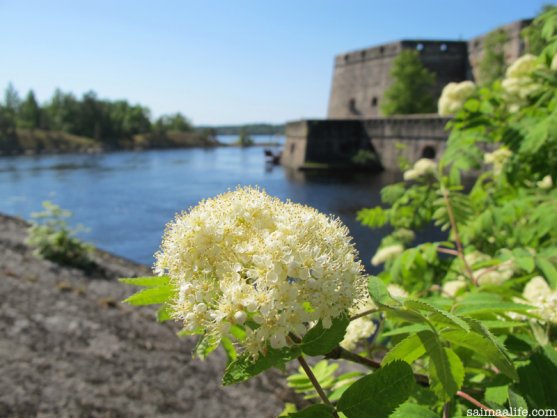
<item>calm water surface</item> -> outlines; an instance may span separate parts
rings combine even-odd
[[[29,219],[32,212],[40,210],[42,201],[50,200],[75,213],[71,223],[81,223],[91,230],[81,236],[101,248],[136,261],[151,265],[166,223],[173,218],[175,213],[194,205],[202,199],[221,193],[238,185],[257,185],[280,198],[310,205],[324,212],[338,215],[350,229],[363,260],[369,270],[369,261],[381,239],[381,233],[360,226],[355,220],[356,213],[360,208],[378,204],[381,185],[393,180],[388,175],[356,174],[336,175],[294,172],[281,167],[266,166],[262,147],[242,148],[215,148],[133,152],[122,152],[94,155],[27,156],[0,158],[0,212],[7,213]],[[276,137],[259,137],[257,142],[268,141]]]

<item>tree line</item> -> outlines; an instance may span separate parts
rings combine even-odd
[[[93,90],[85,93],[80,98],[73,94],[56,89],[51,98],[42,105],[37,100],[35,94],[31,89],[22,100],[14,86],[10,83],[5,90],[4,99],[0,104],[0,140],[16,136],[18,129],[56,131],[87,137],[108,146],[117,144],[119,140],[132,137],[138,134],[163,134],[167,132],[193,132],[193,127],[191,121],[180,113],[165,115],[153,120],[149,108],[139,104],[131,104],[125,100],[109,100],[99,98]]]

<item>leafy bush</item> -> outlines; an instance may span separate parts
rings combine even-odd
[[[361,293],[357,262],[341,223],[307,209],[293,209],[253,193],[239,200],[233,195],[207,200],[168,227],[157,267],[161,276],[122,280],[145,288],[126,300],[135,305],[162,304],[158,319],[182,319],[185,335],[201,334],[195,353],[203,359],[221,343],[230,358],[222,382],[226,385],[244,381],[270,368],[298,359],[301,371],[288,379],[290,386],[307,398],[322,400],[298,412],[289,404],[281,417],[416,418],[527,414],[527,409],[542,409],[549,417],[557,408],[557,191],[553,183],[557,175],[557,10],[550,10],[537,19],[548,45],[539,58],[525,57],[510,67],[503,82],[479,90],[466,100],[450,125],[450,138],[440,163],[422,159],[407,171],[404,182],[388,186],[382,190],[383,206],[361,211],[359,220],[374,229],[389,224],[394,231],[384,238],[373,264],[385,264],[382,273],[367,280],[366,295]],[[434,223],[447,233],[446,240],[411,246],[415,231]],[[336,375],[336,360],[354,362],[372,369],[368,374]],[[307,356],[327,357],[312,368],[306,360]],[[475,178],[471,185],[461,179],[471,173]]]
[[[80,226],[74,228],[70,228],[66,220],[73,215],[70,211],[65,210],[50,202],[46,201],[43,204],[44,211],[31,214],[35,220],[29,229],[28,234],[27,243],[31,246],[35,248],[35,254],[40,257],[63,265],[73,266],[81,268],[86,268],[90,267],[94,264],[90,259],[90,254],[93,248],[90,244],[86,244],[74,236],[85,229]]]

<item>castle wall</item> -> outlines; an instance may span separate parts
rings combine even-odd
[[[359,119],[379,116],[385,92],[392,81],[390,73],[394,60],[402,50],[406,49],[419,51],[421,60],[424,66],[436,74],[436,84],[431,92],[436,99],[447,82],[466,80],[469,73],[467,63],[467,50],[465,42],[445,41],[407,40],[342,54],[335,58],[335,63],[332,87],[328,110],[328,118],[335,119]]]
[[[510,64],[524,54],[526,46],[520,35],[521,31],[531,23],[531,19],[524,19],[500,27],[494,30],[503,30],[507,36],[507,41],[504,46],[506,64]],[[477,80],[479,71],[479,64],[483,56],[485,38],[490,33],[473,38],[468,43],[468,57],[472,71],[470,79]]]
[[[283,165],[296,169],[312,167],[319,164],[325,164],[333,166],[351,164],[351,158],[361,149],[367,149],[376,153],[383,167],[388,170],[398,170],[398,160],[402,156],[412,163],[424,157],[437,159],[443,152],[448,134],[443,127],[451,119],[434,115],[421,115],[417,116],[399,116],[387,118],[370,118],[363,120],[314,120],[293,122],[286,125],[286,140],[281,161]]]

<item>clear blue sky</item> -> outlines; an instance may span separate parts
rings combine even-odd
[[[11,80],[22,96],[31,87],[41,101],[47,100],[56,87],[79,94],[91,89],[107,99],[123,98],[149,106],[155,116],[180,110],[198,124],[218,124],[262,121],[277,122],[308,117],[325,118],[332,73],[333,57],[341,52],[403,38],[429,38],[464,39],[481,34],[497,26],[520,18],[531,17],[548,1],[531,0],[249,0],[194,1],[148,0],[79,0],[57,1],[0,0],[0,85],[3,89]]]

